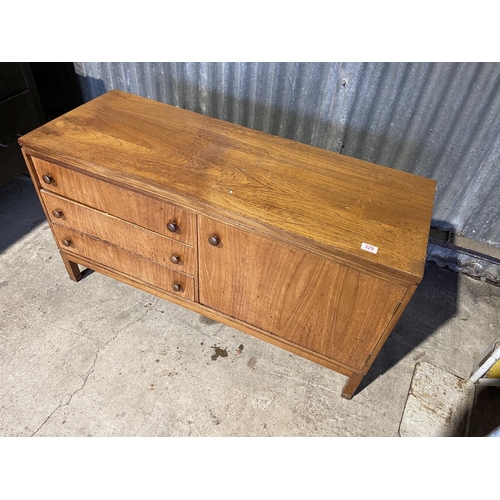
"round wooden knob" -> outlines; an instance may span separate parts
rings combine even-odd
[[[180,262],[180,257],[177,255],[171,255],[170,260],[173,264],[179,264]]]
[[[208,242],[213,246],[218,246],[220,242],[219,238],[216,236],[214,235],[209,237]]]
[[[57,210],[53,210],[52,213],[52,214],[54,217],[59,219],[60,218],[64,215],[63,214],[61,211]]]
[[[43,181],[47,184],[51,184],[53,180],[53,178],[47,175],[43,175],[42,178]]]
[[[167,228],[170,232],[174,233],[178,230],[178,226],[175,222],[171,222],[167,224]]]
[[[174,283],[172,286],[173,290],[177,292],[179,292],[183,289],[182,288],[180,283]]]
[[[65,239],[63,239],[62,242],[63,245],[67,247],[70,247],[71,245],[71,240]]]

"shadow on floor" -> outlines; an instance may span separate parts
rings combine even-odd
[[[360,392],[380,376],[385,373],[429,337],[442,325],[455,315],[457,310],[458,274],[450,270],[441,268],[432,263],[427,263],[423,279],[382,349],[356,392]]]
[[[500,426],[500,387],[476,386],[474,401],[471,412],[467,437],[483,437],[488,435]]]
[[[28,175],[21,175],[0,188],[0,254],[21,238],[46,221],[45,215],[42,208],[31,179]]]

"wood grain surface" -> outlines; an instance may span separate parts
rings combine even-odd
[[[210,207],[241,223],[272,233],[281,233],[299,244],[309,241],[313,245],[333,254],[382,269],[416,283],[422,279],[435,187],[434,181],[266,134],[119,91],[113,90],[20,138],[19,143],[31,151],[50,159],[57,153],[58,161],[95,175],[106,177],[117,183],[123,182],[132,189],[170,198],[172,202],[196,209]],[[361,249],[363,242],[379,248],[375,255]]]
[[[60,251],[60,254],[64,264],[67,272],[71,280],[77,282],[81,280],[82,276],[81,272],[79,268],[78,264],[70,260],[69,259],[65,253]]]
[[[193,246],[196,232],[196,222],[195,215],[168,204],[129,190],[123,187],[99,180],[94,178],[40,159],[33,156],[32,160],[39,185],[45,189],[125,220],[141,226],[171,238]],[[168,231],[167,224],[174,220],[178,226],[178,230],[174,233]],[[41,179],[45,174],[52,178],[51,184],[47,184]]]
[[[41,195],[52,222],[86,234],[90,236],[113,244],[123,249],[149,259],[178,271],[194,275],[197,271],[197,266],[195,249],[156,233],[113,216],[50,193],[41,189]],[[174,255],[180,258],[178,264],[171,263],[170,257]],[[53,211],[58,213],[59,217],[54,216]]]
[[[59,247],[66,256],[73,254],[98,262],[105,266],[115,269],[119,272],[162,289],[171,295],[175,294],[194,301],[195,292],[194,279],[186,274],[175,272],[164,266],[99,240],[90,237],[77,231],[52,223],[52,229]],[[180,284],[182,289],[176,293],[171,287],[176,283]],[[66,246],[62,243],[63,239],[70,242],[70,247]],[[71,256],[67,259],[72,262]]]
[[[199,284],[200,303],[274,334],[295,344],[340,362],[356,370],[363,370],[371,354],[376,347],[396,309],[396,305],[402,300],[406,292],[406,287],[364,274],[352,269],[298,250],[284,244],[224,225],[207,217],[199,216],[199,253],[200,257]],[[220,240],[219,246],[209,245],[208,238],[216,234]]]

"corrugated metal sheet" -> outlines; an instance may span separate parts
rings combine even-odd
[[[500,64],[496,63],[75,63],[84,99],[89,100],[113,88],[120,89],[249,127],[397,169],[436,179],[438,183],[433,225],[444,230],[453,229],[458,233],[481,242],[500,246]]]

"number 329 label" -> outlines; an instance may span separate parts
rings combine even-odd
[[[362,242],[361,249],[369,252],[375,254],[377,254],[378,250],[378,247]]]

